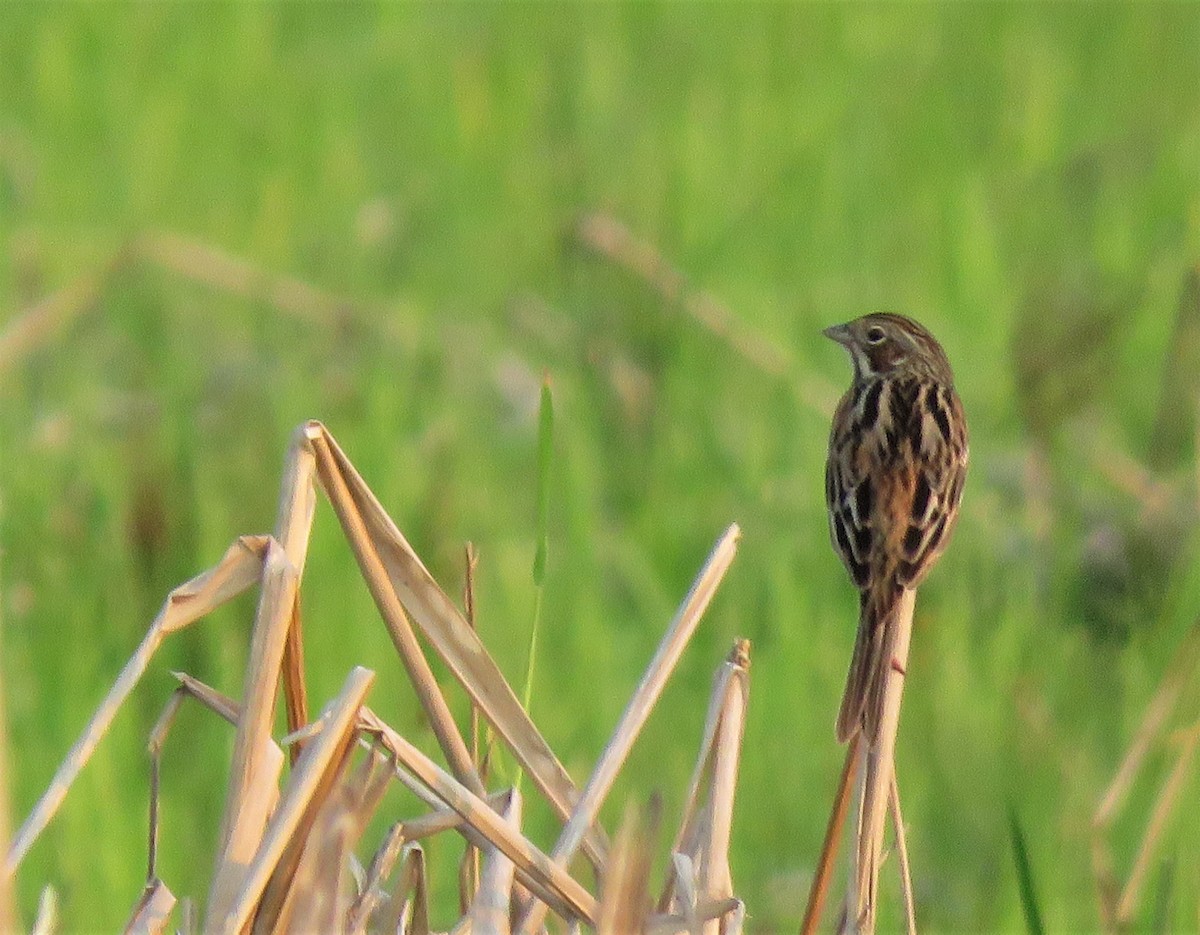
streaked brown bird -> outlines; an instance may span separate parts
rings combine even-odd
[[[871,744],[877,739],[887,671],[892,664],[895,612],[904,589],[916,589],[944,550],[956,521],[968,462],[967,426],[948,359],[940,345],[922,325],[899,314],[873,313],[823,332],[848,350],[854,370],[852,386],[841,399],[833,417],[826,471],[826,496],[832,542],[860,593],[860,617],[849,674],[836,726],[838,742],[847,742],[860,728]]]

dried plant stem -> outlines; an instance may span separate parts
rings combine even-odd
[[[180,586],[171,592],[144,639],[126,665],[56,772],[49,786],[17,833],[6,854],[3,875],[10,879],[30,848],[57,810],[75,778],[91,756],[122,704],[139,681],[154,654],[165,637],[188,626],[212,610],[246,590],[259,581],[268,541],[267,537],[246,536],[238,539],[215,567]]]
[[[882,859],[884,835],[894,767],[894,753],[908,656],[916,591],[907,589],[901,595],[894,620],[895,631],[892,635],[892,658],[885,677],[884,699],[877,740],[874,744],[859,744],[859,757],[862,779],[858,829],[853,877],[855,900],[849,904],[848,920],[852,932],[873,933],[875,925],[879,870]]]
[[[848,810],[858,754],[858,747],[861,741],[861,733],[856,733],[848,743],[843,767],[839,780],[816,871],[810,890],[808,901],[800,930],[800,935],[814,935],[819,925],[829,884],[839,848],[842,831]]]
[[[598,762],[551,854],[551,858],[558,867],[566,867],[595,818],[632,746],[736,553],[740,529],[733,523],[718,541],[677,613]],[[546,906],[535,904],[526,908],[516,931],[523,935],[532,935],[540,928],[545,917]]]
[[[1117,924],[1123,926],[1130,925],[1137,907],[1146,876],[1167,822],[1181,792],[1200,739],[1200,720],[1188,729],[1184,735],[1181,749],[1173,769],[1157,797],[1151,818],[1117,908]]]
[[[890,797],[891,815],[896,838],[901,885],[908,935],[916,935],[915,906],[908,855],[905,828],[901,808],[898,783],[893,769]]]

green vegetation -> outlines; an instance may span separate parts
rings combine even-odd
[[[307,319],[288,314],[252,280],[245,296],[145,260],[119,262],[85,313],[0,370],[0,578],[11,813],[19,824],[172,586],[214,563],[235,535],[271,529],[284,450],[295,425],[323,419],[448,592],[461,591],[463,542],[478,545],[477,625],[513,684],[522,681],[536,592],[529,558],[546,553],[533,711],[575,777],[583,779],[705,553],[730,520],[743,525],[742,551],[605,813],[614,828],[626,804],[662,791],[667,826],[679,811],[713,670],[737,635],[753,640],[752,690],[734,840],[734,876],[756,932],[796,930],[841,762],[832,729],[854,634],[856,599],[827,541],[822,475],[830,409],[849,368],[819,328],[880,307],[913,313],[938,335],[955,365],[972,429],[972,467],[956,539],[920,594],[897,762],[921,922],[935,931],[1024,929],[1008,814],[1018,814],[1046,931],[1093,930],[1100,924],[1090,859],[1091,817],[1173,652],[1200,610],[1191,370],[1168,365],[1184,277],[1200,260],[1200,13],[1194,5],[660,6],[6,4],[0,34],[0,320],[105,267],[132,236],[167,230],[354,303]],[[253,604],[244,600],[171,642],[22,869],[17,896],[26,922],[46,881],[58,886],[67,927],[114,931],[136,898],[145,864],[146,737],[181,668],[235,695]],[[371,705],[411,738],[433,749],[398,661],[326,504],[320,503],[303,593],[309,685],[318,708],[357,662],[379,670]],[[203,893],[232,735],[223,723],[188,707],[165,751],[161,874],[178,894]],[[623,223],[782,355],[786,373],[772,374],[578,235],[579,219],[599,211]],[[1137,925],[1171,932],[1195,926],[1200,875],[1200,811],[1182,807],[1171,817]],[[1110,836],[1119,872],[1127,872],[1175,747],[1159,745]],[[554,382],[553,457],[537,452],[541,374]],[[443,872],[441,928],[451,921],[454,854],[430,855]],[[539,463],[547,467],[547,553],[537,529]],[[899,921],[898,882],[885,871],[883,927]],[[553,841],[551,817],[531,807],[531,836]],[[1193,772],[1181,801],[1200,796]],[[1181,703],[1197,717],[1195,685]]]

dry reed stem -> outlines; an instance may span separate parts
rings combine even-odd
[[[1092,822],[1092,861],[1103,928],[1108,931],[1114,931],[1123,925],[1119,907],[1123,897],[1114,869],[1113,855],[1104,835],[1122,809],[1153,742],[1161,735],[1185,685],[1189,684],[1200,660],[1200,621],[1196,621],[1176,650],[1111,783],[1100,801]]]
[[[515,874],[515,865],[501,850],[493,845],[483,853],[480,881],[468,913],[464,913],[464,920],[475,935],[510,935],[511,900]],[[522,817],[522,800],[518,790],[513,790],[507,807],[501,816],[516,832],[520,833]]]
[[[721,713],[720,722],[714,745],[707,839],[702,850],[701,877],[703,888],[702,899],[714,899],[734,896],[728,856],[732,830],[733,809],[748,700],[749,686],[750,644],[748,640],[738,639],[724,664],[732,670]],[[704,935],[720,935],[722,927],[719,921],[715,920],[704,925]]]
[[[58,916],[57,894],[51,886],[46,886],[41,890],[38,907],[34,923],[31,930],[31,935],[52,935],[57,928]]]
[[[273,904],[269,897],[274,886],[283,896],[282,907],[270,931],[286,932],[292,930],[294,920],[315,931],[342,930],[349,916],[350,900],[342,885],[342,873],[353,855],[353,850],[378,807],[389,784],[392,772],[386,758],[374,747],[353,772],[349,771],[351,757],[349,743],[340,768],[336,770],[336,787],[321,801],[307,834],[302,827],[293,837],[293,847],[300,847],[301,853],[293,875],[282,870],[289,863],[285,857],[269,883],[255,921],[255,930],[263,929],[264,907]]]
[[[348,463],[334,467],[332,439],[322,430],[310,433],[309,441],[318,458],[318,469],[322,484],[339,518],[372,596],[378,608],[419,700],[429,719],[431,727],[455,776],[477,795],[486,794],[482,782],[440,687],[418,642],[407,613],[388,575],[380,555],[378,538],[367,527],[364,516],[353,499],[346,475],[354,470]]]
[[[431,575],[340,448],[319,422],[308,422],[304,428],[318,458],[318,469],[322,484],[333,503],[357,557],[360,549],[375,554],[383,565],[393,589],[417,625],[486,718],[509,745],[512,753],[560,816],[566,820],[580,795],[572,780],[527,714],[481,641]],[[587,854],[596,868],[602,866],[606,843],[597,825],[588,829],[584,844]],[[349,498],[335,502],[331,490],[344,490]]]
[[[145,889],[134,908],[130,918],[123,931],[127,935],[161,935],[169,930],[170,917],[176,903],[176,898],[161,880],[155,880]]]
[[[397,821],[388,831],[382,843],[373,856],[364,880],[361,892],[347,914],[346,930],[349,935],[364,935],[371,916],[383,897],[382,884],[388,878],[405,842],[405,824]]]
[[[49,785],[18,832],[6,855],[3,876],[10,879],[32,845],[60,806],[70,786],[90,757],[128,695],[137,684],[162,641],[168,634],[181,630],[258,582],[269,538],[260,536],[242,536],[232,545],[217,565],[173,590],[143,640],[129,660],[56,772]]]
[[[1153,811],[1133,866],[1117,907],[1116,922],[1119,928],[1128,927],[1132,922],[1150,864],[1183,786],[1200,740],[1200,721],[1196,721],[1183,735],[1182,744],[1176,763],[1156,799]]]
[[[260,594],[244,678],[244,698],[236,732],[225,808],[223,813],[216,861],[209,897],[207,918],[213,921],[226,918],[243,883],[243,876],[261,841],[278,796],[278,778],[284,766],[272,733],[282,662],[298,585],[298,572],[280,544],[272,538],[264,561]]]
[[[1093,829],[1106,828],[1124,804],[1151,744],[1160,734],[1164,724],[1174,709],[1182,689],[1189,681],[1200,659],[1200,620],[1193,625],[1176,651],[1149,705],[1118,770],[1097,807],[1093,820]]]
[[[889,799],[891,815],[897,844],[898,862],[907,929],[908,935],[916,935],[915,903],[912,885],[907,847],[906,834],[902,813],[897,779],[893,768],[892,782]]]
[[[97,270],[81,276],[27,308],[18,311],[8,320],[0,334],[0,377],[36,350],[49,344],[79,318],[94,306],[113,273],[128,260],[128,250],[122,247]]]
[[[651,906],[649,896],[649,881],[652,868],[654,847],[661,821],[661,801],[656,797],[649,803],[644,818],[633,808],[628,808],[609,857],[602,882],[597,929],[598,935],[624,935],[644,931]]]
[[[460,916],[466,916],[471,901],[480,887],[481,859],[479,850],[468,841],[459,867],[459,884]],[[474,580],[479,557],[472,542],[467,542],[464,548],[464,575],[463,598],[464,617],[471,629],[477,632],[475,612]],[[485,789],[487,785],[486,765],[482,762],[479,744],[479,711],[473,700],[469,700],[469,730],[471,759]]]
[[[699,927],[713,920],[724,921],[728,923],[725,930],[727,935],[740,935],[744,914],[744,905],[740,899],[729,897],[728,898],[701,901],[696,904],[688,917],[675,913],[656,913],[648,916],[643,929],[644,935],[692,935]]]
[[[378,928],[382,932],[402,932],[406,935],[428,935],[427,884],[423,849],[417,843],[404,846],[400,859],[401,868],[397,884]],[[408,920],[406,927],[402,920]]]
[[[793,357],[782,346],[742,322],[730,308],[709,292],[694,288],[683,273],[668,260],[661,251],[648,241],[640,239],[623,223],[606,213],[596,212],[584,216],[578,224],[576,236],[582,244],[636,276],[662,297],[664,301],[678,308],[711,335],[731,349],[747,363],[771,377],[790,381],[797,401],[816,414],[826,418],[832,413],[840,392],[829,382],[814,376],[803,377],[801,382],[795,382],[797,369]]]
[[[138,254],[147,261],[175,274],[218,291],[252,301],[261,301],[284,313],[310,324],[320,325],[341,320],[360,310],[362,303],[330,294],[298,278],[271,272],[227,251],[173,232],[160,230],[144,233],[136,241]]]
[[[358,712],[374,679],[374,672],[357,666],[347,678],[342,690],[327,706],[321,717],[327,724],[307,747],[261,837],[261,842],[239,880],[240,887],[229,905],[211,902],[204,930],[230,933],[241,932],[250,919],[288,844],[299,827],[318,793],[328,786],[331,770],[336,770],[353,740]]]
[[[859,814],[860,818],[853,875],[855,900],[849,904],[848,919],[852,932],[874,933],[877,902],[879,868],[881,863],[887,810],[894,769],[894,752],[908,657],[915,597],[915,590],[905,589],[900,598],[896,612],[890,657],[886,678],[878,738],[874,745],[864,743],[859,746],[860,769],[864,777]]]
[[[362,716],[368,725],[366,729],[377,736],[388,751],[447,805],[459,813],[468,826],[512,859],[528,884],[534,887],[536,894],[565,918],[580,916],[594,924],[596,905],[594,897],[549,857],[520,834],[516,832],[485,802],[447,773],[388,725],[364,710]]]
[[[626,707],[610,740],[597,763],[551,854],[557,866],[565,867],[573,857],[587,830],[591,826],[619,771],[695,630],[702,616],[735,556],[740,533],[738,525],[733,523],[718,540],[671,623],[647,669]],[[532,935],[540,928],[545,916],[545,907],[535,904],[525,908],[516,930],[521,935]]]
[[[839,848],[842,830],[848,810],[858,757],[858,748],[861,741],[861,731],[852,737],[847,747],[843,768],[840,776],[817,867],[810,889],[809,896],[799,935],[814,935],[819,925],[829,884]]]
[[[715,673],[698,757],[694,767],[678,830],[670,851],[703,863],[706,876],[706,891],[696,897],[717,898],[723,890],[731,897],[732,882],[728,872],[727,855],[732,814],[732,803],[748,690],[749,641],[739,639]],[[670,912],[675,894],[675,869],[671,864],[656,908],[659,913]],[[706,788],[703,782],[706,775],[711,778]],[[701,809],[701,793],[707,794]]]

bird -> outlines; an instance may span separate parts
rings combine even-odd
[[[836,724],[836,739],[844,744],[860,731],[872,746],[877,740],[887,672],[892,665],[895,616],[902,592],[918,587],[943,552],[956,523],[970,456],[967,424],[948,358],[937,340],[924,326],[900,314],[879,311],[824,330],[824,334],[847,349],[853,368],[853,382],[837,406],[831,424],[825,486],[831,540],[860,596],[859,621],[849,673]]]

